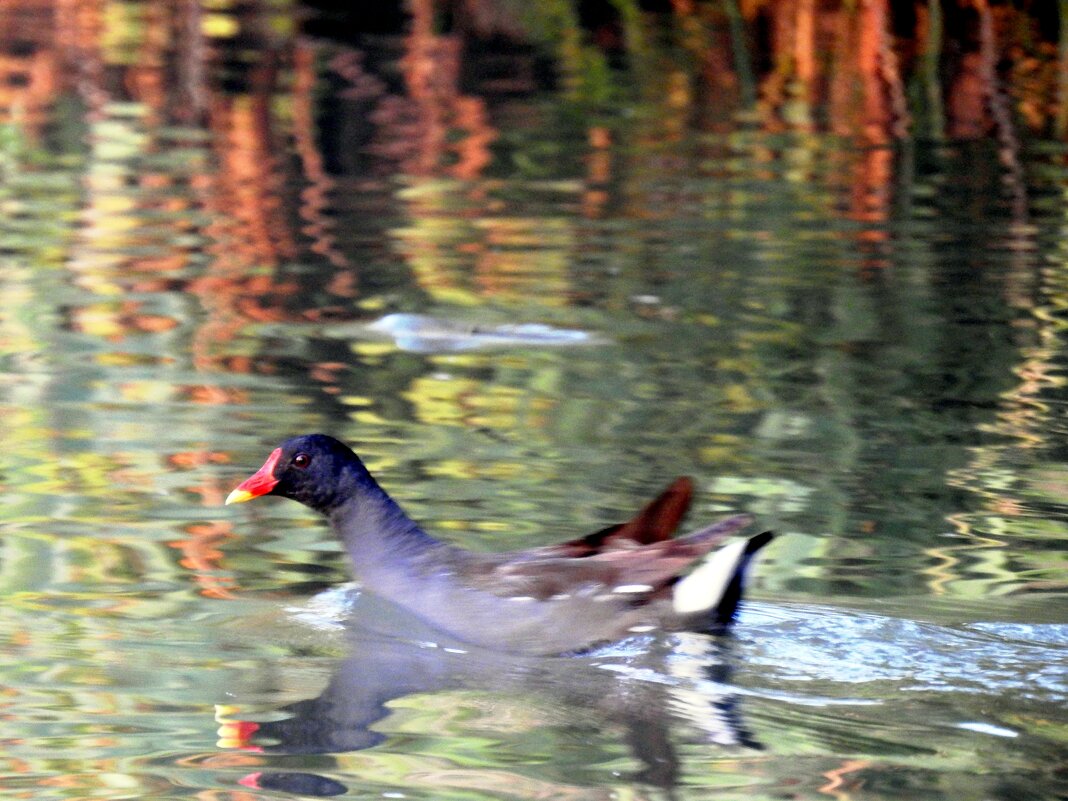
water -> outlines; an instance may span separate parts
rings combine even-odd
[[[284,81],[254,71],[240,46],[214,68],[209,115],[152,93],[154,72],[120,20],[108,19],[100,72],[5,117],[0,127],[0,412],[3,428],[0,563],[3,738],[0,785],[11,798],[269,798],[336,793],[355,798],[676,797],[1063,798],[1068,673],[1065,369],[1064,145],[1025,140],[1013,173],[990,139],[861,147],[849,138],[740,122],[706,128],[677,120],[647,99],[586,124],[562,91],[495,93],[448,123],[465,134],[434,141],[429,106],[391,101],[372,79],[381,63],[335,43],[280,37]],[[361,597],[329,532],[301,507],[270,499],[223,509],[221,500],[286,436],[320,429],[348,440],[414,517],[450,540],[487,551],[547,543],[622,519],[678,473],[695,476],[699,497],[690,524],[745,509],[781,534],[762,559],[735,638],[638,638],[578,659],[521,661],[443,643]],[[580,346],[517,340],[470,348],[417,347],[367,334],[366,325],[393,313],[444,319],[446,339],[523,323],[590,335]]]

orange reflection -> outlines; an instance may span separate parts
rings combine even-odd
[[[101,44],[107,29],[104,19],[106,4],[103,0],[56,0],[52,6],[56,28],[55,44],[57,53],[62,54],[65,83],[72,84],[76,92],[89,109],[88,119],[99,119],[103,106],[110,97],[104,82],[104,63],[101,51]]]
[[[840,801],[848,801],[852,793],[863,788],[863,781],[858,777],[849,775],[864,770],[872,765],[868,760],[846,760],[837,768],[824,772],[823,776],[828,779],[827,783],[818,788],[818,792],[832,796]]]
[[[184,529],[190,535],[188,539],[169,542],[170,547],[180,550],[182,554],[179,564],[193,573],[194,580],[200,588],[200,594],[206,597],[218,599],[234,599],[233,590],[237,588],[236,580],[231,576],[219,575],[224,554],[214,546],[221,541],[233,538],[232,527],[227,523],[191,524]]]
[[[856,14],[840,11],[836,16],[837,42],[834,53],[834,67],[830,72],[829,113],[832,131],[840,135],[857,137],[866,144],[883,144],[906,135],[910,121],[897,59],[889,29],[888,6],[886,0],[867,0],[860,4]]]
[[[55,49],[49,46],[54,35],[53,11],[51,2],[35,3],[0,3],[0,31],[5,31],[0,49],[0,122],[18,122],[32,138],[37,139],[46,120],[46,113],[58,88],[60,80],[60,70]]]
[[[894,152],[890,147],[870,147],[858,152],[853,169],[853,180],[850,190],[848,217],[867,224],[855,234],[865,253],[864,268],[869,269],[887,267],[887,259],[878,250],[871,248],[872,244],[887,241],[890,236],[886,226],[890,218],[894,187],[896,186]]]
[[[439,35],[434,32],[437,9],[432,0],[414,0],[409,6],[412,16],[404,54],[400,61],[408,94],[407,103],[396,98],[380,103],[375,117],[387,139],[379,138],[378,151],[400,155],[403,171],[412,175],[433,175],[441,173],[468,180],[478,177],[490,160],[488,146],[498,135],[488,121],[484,101],[459,93],[462,42],[457,35]]]
[[[593,126],[586,131],[589,150],[586,160],[587,166],[587,174],[582,206],[584,216],[590,218],[599,218],[610,197],[606,188],[612,177],[612,137],[610,129],[603,126]]]
[[[306,42],[299,42],[294,51],[294,144],[302,163],[307,185],[301,193],[301,216],[305,223],[302,232],[312,240],[311,250],[326,259],[336,267],[351,268],[345,272],[344,283],[337,285],[343,297],[353,297],[356,293],[356,274],[346,256],[338,249],[332,223],[327,213],[333,183],[327,173],[315,139],[315,116],[314,93],[319,77],[315,70],[317,50]]]
[[[167,544],[183,553],[179,565],[191,571],[202,596],[219,599],[231,599],[237,586],[236,580],[231,576],[219,574],[223,571],[222,561],[225,555],[216,545],[235,536],[229,523],[214,522],[191,524],[183,529],[190,536],[186,539],[171,541]],[[166,460],[172,469],[197,471],[205,466],[230,463],[229,455],[220,451],[190,451],[171,453]],[[202,497],[205,506],[216,508],[221,506],[227,490],[215,481],[206,481],[187,490]]]

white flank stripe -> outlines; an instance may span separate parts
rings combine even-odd
[[[648,592],[653,589],[651,585],[645,584],[629,584],[625,585],[620,585],[613,588],[612,592],[620,594],[632,594]]]

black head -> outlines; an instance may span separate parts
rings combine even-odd
[[[231,492],[225,504],[244,502],[263,495],[274,495],[292,499],[320,512],[327,513],[351,495],[357,488],[356,484],[372,481],[361,461],[349,447],[332,437],[320,433],[291,438],[274,450],[260,469]]]

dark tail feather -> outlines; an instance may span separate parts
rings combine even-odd
[[[641,544],[647,544],[670,539],[690,507],[694,490],[692,480],[687,477],[679,477],[656,498],[649,503],[633,518],[622,526],[615,532],[615,536],[631,540]]]
[[[669,540],[689,508],[693,493],[693,482],[687,477],[679,477],[657,497],[626,523],[615,524],[578,539],[539,549],[545,556],[560,556],[578,558],[594,555],[615,548],[629,548],[636,544],[644,545]]]

